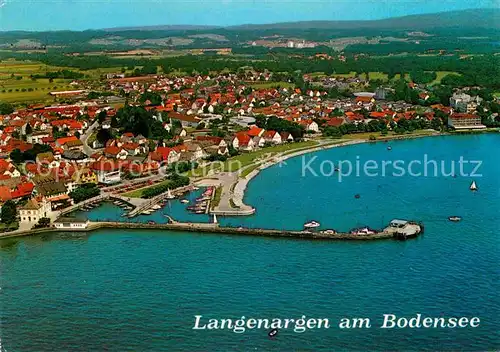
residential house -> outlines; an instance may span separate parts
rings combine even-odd
[[[38,199],[34,198],[30,199],[25,205],[19,208],[19,215],[21,223],[26,223],[34,225],[38,223],[41,218],[47,217],[51,210],[51,203],[40,197]]]
[[[294,140],[293,136],[288,132],[281,132],[280,134],[282,142],[284,143],[287,142],[293,142]]]
[[[0,159],[0,178],[8,178],[17,177],[21,176],[21,173],[17,169],[13,163],[4,159]]]
[[[305,127],[306,132],[307,131],[311,131],[317,133],[319,132],[319,127],[317,123],[315,121],[311,120],[302,120],[298,123]]]
[[[73,174],[72,179],[79,184],[93,183],[96,184],[98,183],[98,179],[96,173],[92,170],[89,168],[82,168],[78,170]]]
[[[114,160],[104,159],[100,159],[90,165],[90,169],[94,171],[97,177],[98,183],[107,184],[112,184],[117,183],[121,181],[121,166],[118,162]]]
[[[120,147],[116,146],[109,146],[104,149],[104,153],[106,157],[114,158],[117,159],[121,160],[125,160],[129,154],[126,150]]]
[[[281,136],[278,132],[270,130],[268,131],[266,131],[263,135],[264,138],[267,143],[277,144],[281,144],[282,142]]]
[[[50,202],[53,210],[66,206],[72,203],[71,199],[68,195],[68,191],[64,182],[62,181],[58,181],[57,178],[50,176],[35,176],[34,179],[36,186],[36,190],[38,194],[42,196],[45,200]]]
[[[233,148],[246,151],[250,151],[254,149],[255,145],[252,139],[246,132],[242,131],[235,134],[231,141]]]
[[[30,135],[27,136],[27,142],[32,144],[36,144],[36,143],[40,144],[44,144],[43,139],[51,136],[50,135],[48,132],[41,131],[38,131],[34,132]]]

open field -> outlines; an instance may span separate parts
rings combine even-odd
[[[336,73],[332,74],[332,77],[345,78],[352,78],[356,76],[357,74],[356,72],[352,71],[348,74],[342,74]]]
[[[14,79],[0,79],[0,101],[13,102],[44,101],[54,100],[54,97],[49,96],[49,92],[54,91],[61,91],[73,89],[69,84],[71,80],[57,79],[50,83],[48,79],[39,79],[35,81],[24,77],[20,80]]]
[[[432,82],[431,81],[432,86],[433,84],[437,84],[441,83],[441,81],[446,75],[451,74],[455,74],[460,75],[459,73],[450,71],[436,71],[437,78]]]
[[[55,99],[47,94],[52,91],[60,91],[76,89],[68,84],[72,81],[65,79],[55,79],[51,82],[47,79],[42,78],[33,81],[30,77],[32,75],[43,75],[49,72],[57,71],[65,69],[80,72],[92,79],[97,79],[107,73],[114,73],[121,72],[121,67],[96,69],[84,71],[66,67],[59,67],[47,65],[38,62],[28,61],[5,60],[0,62],[0,101],[12,102],[16,103],[41,102],[51,101]]]
[[[264,82],[260,83],[260,82],[251,83],[249,84],[252,88],[259,89],[265,89],[277,87],[286,88],[293,88],[295,84],[291,83],[282,81],[280,82]]]

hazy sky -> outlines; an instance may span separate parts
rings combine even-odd
[[[472,8],[499,7],[500,0],[441,0],[437,1],[421,0],[314,0],[310,1],[300,0],[0,0],[0,30],[62,30],[67,29],[78,30],[113,27],[180,24],[227,25],[308,20],[335,20],[376,19],[413,14],[437,12]]]

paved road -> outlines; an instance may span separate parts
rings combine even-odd
[[[88,144],[88,140],[94,131],[99,125],[98,121],[95,121],[80,138],[83,144],[83,151],[86,155],[90,156],[95,153],[99,151],[98,149],[94,149],[89,146]]]

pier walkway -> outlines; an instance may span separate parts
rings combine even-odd
[[[223,227],[216,223],[196,223],[172,222],[164,224],[146,223],[122,222],[89,222],[87,228],[50,228],[36,229],[25,231],[15,231],[0,234],[0,238],[8,238],[33,235],[44,233],[57,232],[89,232],[100,229],[140,229],[170,231],[220,234],[268,237],[278,237],[308,239],[335,240],[357,240],[362,241],[388,239],[401,239],[396,233],[384,231],[375,234],[365,235],[345,233],[333,233],[301,231],[270,229]],[[411,237],[418,236],[420,232]]]

